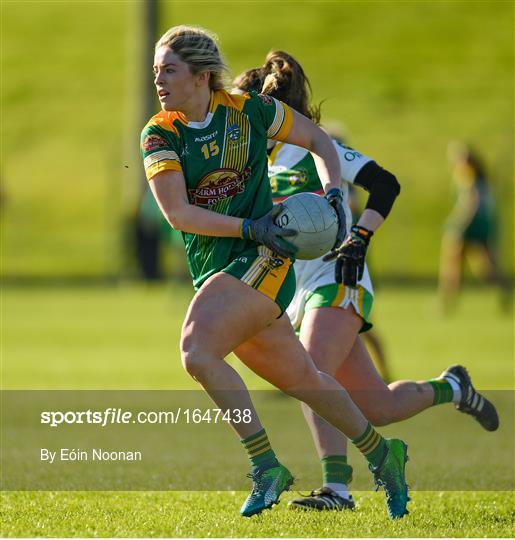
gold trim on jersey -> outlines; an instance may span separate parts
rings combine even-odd
[[[173,171],[182,172],[182,168],[179,162],[172,160],[161,160],[145,169],[147,180],[151,180],[154,176],[163,171],[168,170]]]
[[[241,112],[246,102],[250,98],[249,94],[239,95],[241,94],[230,94],[222,89],[218,91],[212,92],[209,107],[209,112],[215,112],[218,105],[223,105]]]
[[[151,126],[157,126],[167,131],[173,132],[175,135],[179,136],[178,130],[173,124],[174,119],[180,119],[181,113],[175,112],[161,111],[155,115],[149,120],[144,129],[145,129]]]
[[[220,167],[232,169],[239,172],[243,171],[248,160],[249,155],[250,135],[250,125],[248,116],[239,111],[229,107],[227,110],[222,163]]]
[[[288,136],[291,130],[293,123],[293,115],[292,111],[289,106],[281,102],[281,104],[284,109],[284,115],[282,123],[280,127],[275,136],[271,136],[270,138],[274,138],[275,140],[284,141]]]
[[[241,112],[250,96],[248,94],[242,95],[230,94],[224,90],[211,92],[211,96],[208,111],[214,113],[218,105],[223,105]],[[182,124],[187,125],[188,121],[184,114],[178,111],[160,111],[149,120],[145,127],[146,128],[153,125],[158,126],[168,131],[174,132],[179,137],[179,133],[177,127],[172,123],[178,119]]]
[[[176,152],[171,150],[162,150],[153,153],[148,156],[144,158],[144,168],[146,169],[152,165],[160,161],[167,160],[174,160],[180,162],[179,158]]]
[[[276,111],[274,119],[267,132],[267,137],[278,140],[284,140],[290,132],[293,121],[293,116],[290,108],[285,104],[274,98],[271,98],[275,101]]]
[[[284,107],[283,107],[281,102],[274,98],[272,98],[275,106],[275,115],[273,120],[271,124],[268,129],[267,134],[268,138],[273,138],[277,134],[281,127],[284,119],[285,113]]]

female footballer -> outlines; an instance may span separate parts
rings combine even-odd
[[[294,298],[287,311],[294,328],[300,332],[300,340],[319,369],[335,377],[350,393],[353,400],[374,425],[383,425],[406,419],[434,405],[454,401],[458,409],[475,417],[486,430],[496,430],[498,425],[497,414],[492,404],[474,390],[466,370],[460,366],[453,366],[436,379],[428,381],[397,381],[387,386],[377,372],[363,343],[358,334],[370,328],[369,316],[373,300],[373,290],[365,262],[365,254],[374,229],[387,217],[400,189],[395,177],[364,155],[333,140],[340,161],[343,183],[341,187],[330,189],[328,199],[341,201],[350,233],[340,248],[327,256],[311,261],[295,261],[297,284]],[[346,488],[352,477],[352,469],[347,463],[345,438],[303,402],[304,413],[311,430],[322,465],[323,487],[307,496],[290,502],[293,507],[317,510],[354,508],[354,503]],[[263,67],[246,71],[234,81],[235,91],[258,90],[287,104],[317,124],[320,119],[320,110],[310,105],[310,84],[300,64],[286,52],[277,51],[269,53]],[[276,203],[295,193],[306,192],[324,193],[322,185],[310,153],[286,140],[269,146],[269,173],[273,198]],[[350,209],[347,204],[349,183],[359,185],[370,193],[366,207],[356,226],[352,226]]]
[[[295,291],[295,279],[291,257],[295,249],[286,239],[293,232],[279,228],[273,221],[281,207],[273,207],[267,172],[266,139],[282,141],[308,149],[312,153],[318,176],[326,192],[339,194],[340,166],[337,154],[328,136],[311,121],[274,98],[253,93],[242,96],[229,95],[224,89],[223,76],[226,69],[215,41],[204,29],[181,26],[169,29],[156,44],[154,62],[155,84],[162,110],[149,121],[142,132],[141,147],[145,170],[151,189],[164,216],[174,228],[182,231],[188,262],[196,291],[183,324],[180,347],[183,365],[189,374],[201,384],[220,409],[231,412],[247,411],[247,422],[240,422],[240,414],[235,414],[231,422],[251,460],[253,489],[240,511],[243,516],[250,516],[272,506],[293,481],[290,472],[277,460],[242,379],[224,359],[232,351],[256,373],[288,394],[302,401],[351,439],[367,460],[377,483],[385,487],[389,516],[396,519],[405,515],[408,497],[404,474],[407,452],[406,443],[397,439],[385,440],[371,426],[343,388],[330,376],[319,371],[297,338],[287,317],[283,315]],[[370,231],[377,226],[379,219],[373,214],[362,224]],[[339,235],[341,244],[345,224],[342,220]],[[341,213],[339,197],[332,202]]]
[[[475,255],[480,265],[483,278],[496,284],[500,287],[502,308],[509,308],[511,296],[509,288],[497,260],[496,247],[496,214],[494,197],[488,182],[484,167],[478,155],[467,144],[456,141],[448,145],[448,158],[452,168],[452,175],[457,200],[447,220],[442,241],[439,283],[440,302],[444,311],[449,311],[455,304],[460,289],[465,255]]]

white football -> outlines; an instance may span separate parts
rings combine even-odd
[[[305,192],[293,195],[282,201],[283,209],[275,219],[275,223],[279,226],[297,231],[297,235],[293,237],[285,237],[285,239],[293,244],[299,249],[294,256],[299,259],[311,260],[326,254],[335,245],[338,228],[338,220],[337,213],[325,198],[314,193]]]

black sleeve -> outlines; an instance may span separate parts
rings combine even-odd
[[[370,161],[364,165],[357,175],[355,179],[354,183],[361,186],[370,193],[366,207],[367,208],[377,211],[383,218],[387,217],[391,209],[396,198],[400,192],[400,185],[394,175],[381,167],[374,161]]]

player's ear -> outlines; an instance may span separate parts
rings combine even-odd
[[[207,84],[209,84],[210,75],[210,71],[209,70],[205,70],[198,73],[197,74],[197,80],[196,85],[199,86],[203,86]]]

